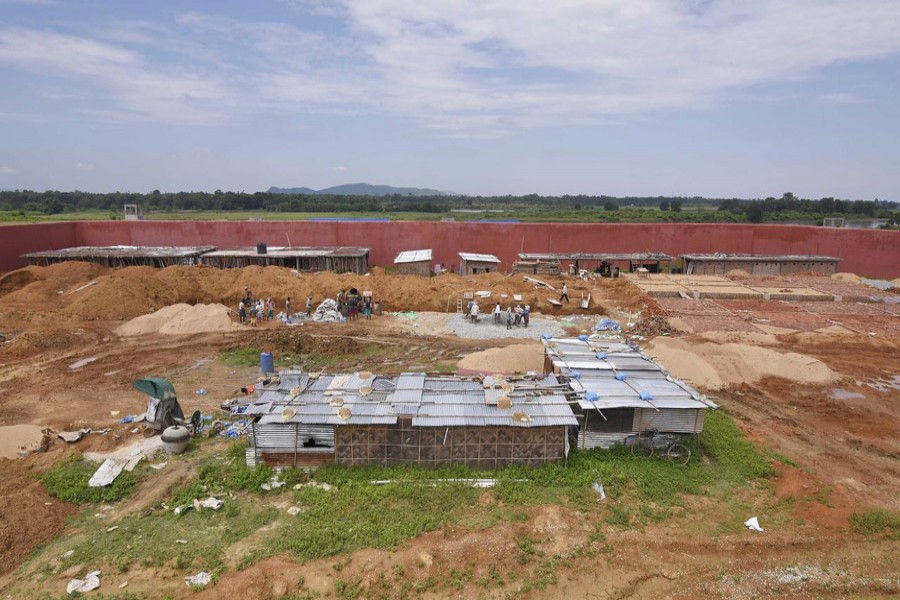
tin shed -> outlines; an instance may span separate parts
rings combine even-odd
[[[460,262],[460,275],[472,275],[481,273],[494,272],[499,271],[500,259],[493,255],[489,254],[483,254],[459,252]]]
[[[402,274],[425,276],[431,276],[432,249],[423,249],[421,250],[413,250],[400,252],[394,261],[398,272]]]

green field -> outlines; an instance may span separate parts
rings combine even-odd
[[[464,221],[504,221],[515,220],[523,222],[617,222],[740,222],[732,214],[705,207],[687,207],[677,213],[651,208],[623,208],[613,211],[601,209],[512,209],[503,213],[491,212],[317,212],[237,211],[181,211],[145,213],[145,220],[280,220],[343,219],[388,219],[394,221],[439,221],[443,220]],[[66,212],[52,215],[32,211],[17,210],[13,211],[0,211],[0,223],[19,223],[121,219],[121,214],[103,211]]]

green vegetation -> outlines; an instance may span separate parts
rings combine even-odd
[[[773,468],[743,436],[732,420],[720,411],[709,413],[700,446],[703,456],[682,467],[648,457],[635,457],[625,448],[572,452],[568,465],[547,465],[536,468],[511,467],[498,472],[476,472],[463,467],[434,470],[405,467],[324,467],[315,472],[315,481],[335,486],[330,490],[305,486],[294,499],[305,511],[274,533],[252,560],[287,550],[305,560],[343,554],[365,547],[392,548],[405,539],[453,522],[476,530],[521,517],[516,508],[552,502],[587,511],[597,506],[591,483],[601,481],[611,499],[628,499],[635,508],[614,504],[608,522],[618,525],[638,524],[666,519],[684,494],[724,495],[754,479],[771,476]],[[482,506],[476,502],[483,492],[458,483],[434,483],[442,479],[461,479],[493,476],[500,481],[493,491],[499,503]],[[374,480],[391,480],[389,485],[371,485]]]
[[[256,347],[240,347],[233,349],[220,352],[219,356],[219,360],[225,365],[232,368],[255,367],[260,365],[260,358],[261,350]],[[291,358],[282,354],[276,353],[274,357],[274,362],[276,366],[289,366]]]
[[[0,191],[0,222],[76,219],[121,219],[122,206],[127,203],[140,204],[148,219],[292,219],[347,218],[413,220],[436,220],[449,217],[455,220],[491,220],[607,222],[799,222],[820,223],[823,217],[844,217],[849,219],[882,218],[900,223],[900,206],[896,202],[874,201],[852,201],[829,198],[817,200],[796,198],[791,192],[761,200],[703,198],[578,196],[541,196],[537,195],[480,197],[432,195],[417,196],[393,195],[387,196],[221,192],[129,193],[96,194],[83,192],[35,191]]]
[[[202,570],[221,572],[225,569],[225,549],[251,535],[272,522],[278,517],[278,510],[271,507],[260,507],[250,498],[234,499],[226,498],[224,507],[219,510],[189,511],[179,516],[166,509],[156,510],[145,516],[127,518],[112,522],[99,520],[89,513],[82,514],[73,523],[78,530],[77,534],[69,537],[53,550],[73,551],[71,555],[62,557],[59,567],[61,571],[78,564],[112,564],[120,572],[128,572],[134,564],[147,568],[169,565],[183,572]],[[38,561],[46,551],[37,555]]]
[[[144,471],[138,468],[131,472],[123,471],[110,486],[93,488],[88,487],[88,482],[99,465],[85,460],[80,454],[75,454],[57,464],[43,475],[42,482],[50,495],[59,499],[77,504],[112,502],[120,500],[130,495]]]
[[[495,472],[478,472],[460,466],[435,470],[411,467],[323,467],[311,474],[290,468],[276,474],[285,485],[269,492],[260,487],[277,473],[270,467],[247,468],[244,459],[246,444],[233,444],[223,453],[219,444],[204,445],[196,474],[140,515],[125,515],[114,520],[98,519],[94,508],[82,512],[72,523],[74,534],[37,550],[31,560],[36,572],[48,576],[81,564],[108,565],[124,573],[138,565],[148,568],[168,567],[187,573],[202,569],[221,574],[235,559],[240,570],[266,557],[287,551],[301,560],[343,556],[362,548],[392,549],[408,538],[452,524],[473,530],[486,529],[504,522],[528,520],[527,507],[550,503],[585,512],[598,531],[568,555],[547,555],[538,538],[519,539],[516,560],[529,567],[529,574],[516,582],[525,589],[539,590],[553,584],[557,567],[568,557],[591,555],[606,549],[603,527],[629,528],[670,518],[685,494],[704,494],[726,500],[753,481],[772,474],[772,465],[754,449],[727,415],[718,410],[707,415],[706,429],[690,463],[683,467],[644,456],[634,457],[627,449],[572,451],[568,465],[547,465],[536,468],[509,468]],[[414,598],[428,590],[456,590],[473,583],[483,588],[513,582],[498,573],[476,580],[473,570],[459,567],[420,581],[400,567],[365,589],[384,591],[383,597]],[[76,487],[66,481],[85,481],[92,469],[76,456],[48,473],[47,485],[60,497],[79,499],[80,495],[60,492]],[[173,509],[211,495],[226,500],[222,510],[188,510],[176,516]],[[354,597],[365,591],[357,579],[336,577],[335,596]],[[492,490],[476,489],[461,482],[439,481],[493,476],[499,482]],[[599,505],[591,483],[602,481],[610,500]],[[241,553],[230,560],[228,548],[241,542]],[[301,512],[290,517],[283,508],[293,503]],[[880,531],[897,525],[866,525]],[[376,480],[388,480],[383,486],[371,483]],[[333,566],[340,573],[344,562]]]
[[[884,509],[875,509],[859,513],[853,513],[850,518],[852,531],[859,534],[872,535],[886,533],[892,538],[900,538],[900,512],[892,511]]]
[[[228,367],[236,368],[258,366],[260,361],[260,350],[255,347],[243,347],[232,350],[222,351],[219,355],[219,360]]]

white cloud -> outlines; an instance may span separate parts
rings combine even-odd
[[[75,165],[75,169],[78,171],[91,171],[94,169],[94,165],[90,163],[82,163],[80,162]]]
[[[15,174],[17,171],[13,168],[5,165],[1,165],[3,166],[0,166],[0,174]]]
[[[0,28],[0,63],[93,86],[95,102],[74,108],[98,118],[127,121],[138,119],[193,124],[224,122],[248,114],[276,112],[391,115],[412,119],[440,136],[496,137],[521,128],[599,123],[665,110],[691,110],[714,106],[737,95],[752,99],[767,84],[802,81],[831,65],[882,58],[899,52],[900,1],[892,0],[614,0],[547,2],[543,0],[282,0],[302,13],[326,14],[343,26],[319,30],[323,19],[295,24],[247,21],[198,13],[181,14],[172,22],[116,21],[96,35],[104,41],[32,29]],[[817,98],[820,103],[847,104],[864,100],[852,94],[836,93]]]
[[[0,111],[0,121],[27,123],[43,123],[48,121],[44,116],[35,113],[19,112],[6,112]]]
[[[344,172],[348,171],[347,167],[339,165],[332,168],[333,171],[338,172]]]
[[[852,93],[841,92],[823,95],[818,97],[818,101],[823,104],[844,105],[851,105],[868,103],[870,100],[862,96]]]
[[[0,63],[12,64],[25,70],[82,80],[99,87],[101,91],[109,91],[120,107],[116,112],[129,113],[133,119],[156,120],[180,123],[204,123],[223,119],[222,111],[229,103],[230,91],[219,77],[192,68],[179,66],[164,68],[153,66],[140,54],[109,44],[79,37],[32,29],[6,28],[0,30]]]

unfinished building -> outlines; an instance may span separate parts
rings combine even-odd
[[[522,253],[518,255],[519,259],[513,266],[513,271],[519,273],[544,274],[556,274],[570,269],[570,265],[577,270],[595,271],[599,273],[606,267],[610,269],[617,267],[621,270],[628,272],[633,272],[643,269],[651,273],[669,271],[674,258],[668,254],[657,252],[601,253],[567,252],[569,253]]]
[[[62,262],[77,261],[94,263],[111,268],[120,268],[134,266],[148,266],[156,268],[163,268],[176,265],[198,265],[201,254],[216,250],[215,246],[198,246],[156,247],[134,246],[110,246],[102,247],[82,246],[29,253],[22,255],[29,265],[44,266]]]
[[[329,271],[339,273],[350,273],[365,274],[369,269],[369,255],[371,247],[268,247],[264,244],[260,244],[256,247],[249,247],[221,250],[204,254],[201,258],[202,264],[223,268],[239,268],[253,265],[260,266],[279,266],[309,272]]]
[[[711,275],[723,275],[732,270],[739,269],[753,275],[774,275],[784,273],[815,272],[829,275],[837,272],[838,264],[841,259],[836,257],[822,256],[787,255],[713,254],[687,254],[682,256],[684,273],[688,274]]]
[[[704,396],[684,383],[671,377],[662,367],[628,344],[575,338],[545,340],[545,371],[571,387],[577,398],[577,415],[580,422],[577,444],[578,449],[608,448],[617,443],[626,444],[639,433],[650,432],[681,434],[698,434],[702,432],[706,410],[719,408]]]
[[[459,273],[462,275],[473,275],[481,273],[499,272],[500,259],[494,255],[488,254],[479,254],[475,253],[459,252],[460,262]]]
[[[398,273],[403,274],[423,276],[430,276],[432,272],[432,249],[422,249],[418,250],[403,251],[398,254],[394,261]]]
[[[494,469],[512,465],[530,466],[564,461],[568,450],[567,428],[578,424],[565,396],[570,386],[560,383],[555,376],[501,378],[494,376],[481,378],[407,373],[394,377],[381,377],[368,373],[316,376],[298,371],[282,371],[278,381],[264,388],[244,413],[253,420],[246,457],[249,466],[259,464],[307,467],[333,463],[350,466],[369,465],[414,465],[431,468],[460,464],[477,469]]]

